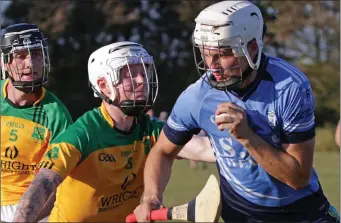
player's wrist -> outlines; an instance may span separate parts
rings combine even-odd
[[[248,150],[249,149],[253,149],[259,147],[260,141],[260,137],[252,131],[250,131],[250,134],[249,132],[248,137],[240,140],[239,141],[243,146],[245,148]]]
[[[141,203],[148,203],[152,204],[159,205],[162,203],[162,196],[157,195],[153,194],[149,195],[145,194],[147,195],[143,195],[141,198]]]

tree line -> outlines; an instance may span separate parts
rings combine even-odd
[[[78,117],[88,110],[99,105],[99,100],[95,99],[91,90],[88,86],[87,71],[87,61],[90,54],[99,47],[116,41],[129,40],[141,43],[154,57],[160,84],[159,95],[154,109],[157,113],[163,110],[170,111],[180,93],[190,84],[196,81],[199,77],[197,73],[192,54],[191,35],[195,25],[194,19],[203,8],[217,1],[212,0],[198,1],[185,1],[135,0],[115,1],[111,0],[93,1],[25,1],[13,0],[4,12],[5,22],[2,26],[23,22],[34,23],[39,26],[48,39],[50,56],[52,68],[47,87],[52,91],[65,103],[74,119]],[[339,4],[335,1],[252,1],[260,7],[268,28],[265,39],[265,53],[281,57],[296,65],[308,76],[313,88],[316,104],[316,121],[318,126],[322,126],[327,123],[335,123],[339,120],[340,96],[340,73],[339,66],[340,42]]]

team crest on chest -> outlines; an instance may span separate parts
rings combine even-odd
[[[270,127],[273,128],[276,126],[277,119],[276,115],[274,111],[269,111],[267,112],[268,122]]]

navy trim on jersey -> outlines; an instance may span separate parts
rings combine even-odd
[[[315,128],[311,128],[310,130],[302,132],[294,132],[287,134],[281,133],[281,142],[287,144],[294,143],[292,144],[299,143],[312,139],[315,135]]]
[[[257,76],[256,78],[251,85],[243,89],[239,89],[235,90],[232,92],[230,93],[236,93],[243,102],[247,101],[248,99],[253,93],[257,88],[258,86],[265,77],[266,69],[268,62],[269,59],[268,58],[263,52],[262,54],[260,64],[260,66],[257,72]]]
[[[168,126],[168,123],[166,122],[163,128],[163,131],[166,136],[170,142],[171,141],[174,144],[181,146],[186,144],[189,140],[190,141],[194,134],[198,134],[201,130],[200,128],[194,129],[193,129],[190,131],[179,131],[175,130]]]

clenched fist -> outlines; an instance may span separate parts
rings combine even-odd
[[[225,102],[218,105],[216,112],[216,117],[215,121],[220,131],[226,130],[225,129],[229,131],[232,136],[237,140],[246,139],[248,138],[252,131],[249,127],[248,125],[246,113],[245,113],[244,109],[233,103],[229,102]]]

